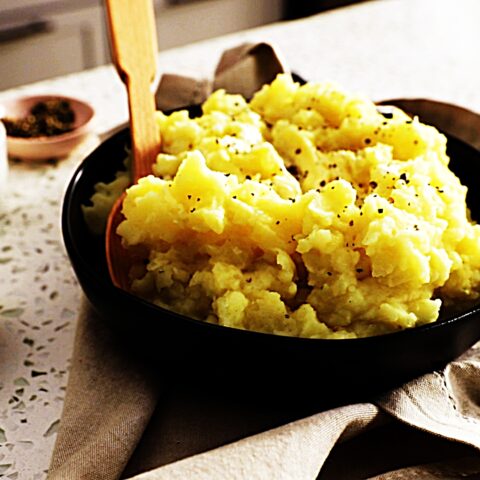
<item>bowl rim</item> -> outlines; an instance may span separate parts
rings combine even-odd
[[[36,143],[43,144],[51,144],[68,140],[81,134],[84,132],[95,116],[95,109],[88,101],[67,95],[50,93],[43,94],[21,95],[20,96],[8,98],[0,102],[0,107],[3,107],[3,112],[0,108],[1,119],[8,116],[8,107],[23,101],[38,101],[54,99],[63,100],[70,102],[75,110],[75,104],[84,108],[87,113],[86,119],[80,124],[76,126],[71,130],[61,134],[49,136],[44,135],[33,137],[18,137],[6,134],[7,141],[25,145]]]
[[[258,341],[267,341],[272,338],[276,338],[275,342],[279,343],[286,342],[290,344],[294,342],[300,346],[300,343],[312,345],[316,344],[346,346],[355,345],[359,347],[382,341],[387,346],[389,342],[395,342],[403,337],[407,340],[412,336],[428,335],[433,332],[450,327],[472,316],[480,314],[480,304],[475,305],[460,314],[446,314],[444,318],[440,318],[430,323],[383,334],[356,338],[316,338],[281,335],[265,332],[243,329],[216,324],[193,318],[154,304],[131,293],[114,286],[110,281],[99,280],[98,276],[81,254],[71,233],[70,218],[69,214],[72,208],[72,194],[88,165],[97,161],[95,157],[97,150],[108,142],[127,134],[129,128],[128,126],[115,132],[107,138],[85,157],[76,168],[69,181],[63,197],[61,212],[61,218],[62,234],[69,257],[74,254],[89,278],[89,281],[93,281],[105,288],[113,295],[118,298],[124,297],[145,307],[173,317],[187,323],[194,323],[201,328],[234,332],[238,335],[247,336]],[[480,152],[474,147],[452,135],[446,135],[452,138],[471,149],[476,151],[480,159]],[[74,270],[79,268],[77,264]]]

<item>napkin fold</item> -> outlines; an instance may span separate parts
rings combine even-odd
[[[201,104],[212,92],[218,89],[224,89],[231,93],[240,94],[249,99],[262,85],[269,83],[275,78],[278,73],[287,72],[288,68],[280,52],[275,46],[265,43],[246,43],[225,51],[222,55],[215,70],[213,79],[195,79],[174,74],[164,74],[161,78],[155,95],[157,108],[163,111],[167,111],[188,106]]]
[[[64,408],[47,478],[51,480],[70,479],[108,480],[123,479],[137,480],[184,479],[278,479],[282,480],[341,479],[403,479],[480,478],[480,342],[443,370],[427,374],[365,403],[346,405],[307,413],[296,405],[257,402],[253,391],[240,398],[232,397],[214,382],[204,384],[193,375],[168,376],[156,367],[136,356],[84,299],[79,317]],[[158,107],[164,110],[201,103],[213,89],[222,88],[248,96],[287,68],[274,46],[262,43],[242,45],[223,54],[216,70],[214,80],[196,80],[169,74],[162,77],[156,97]],[[445,121],[458,137],[466,139],[472,137],[468,126],[480,120],[478,115],[467,111],[470,121],[462,122],[465,117],[457,107],[445,106],[450,109]],[[429,112],[429,101],[425,99],[425,112]],[[439,103],[431,102],[432,108],[439,108]]]
[[[49,471],[48,479],[116,479],[121,475],[155,409],[160,391],[159,384],[161,377],[149,364],[129,354],[122,343],[89,305],[85,303],[79,316],[74,344],[72,362],[63,412]]]
[[[183,377],[172,383],[150,364],[135,356],[123,340],[116,335],[85,299],[78,321],[73,357],[64,409],[48,476],[50,480],[71,479],[112,480],[116,479],[145,480],[181,479],[218,480],[269,479],[292,480],[373,478],[377,479],[458,478],[480,474],[480,407],[478,401],[480,386],[480,343],[441,371],[429,373],[367,403],[345,405],[293,420],[302,413],[292,406],[292,411],[275,411],[275,406],[246,405],[222,394],[221,384],[216,390],[210,385],[199,386],[193,378]],[[368,439],[375,431],[376,441]]]

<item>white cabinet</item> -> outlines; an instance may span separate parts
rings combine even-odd
[[[30,8],[5,15],[0,15],[0,89],[3,89],[81,70],[105,63],[109,60],[104,23],[103,11],[100,5],[94,5],[84,8],[55,12],[35,12]]]
[[[103,0],[0,0],[0,90],[57,76],[79,71],[109,62],[110,58]],[[154,0],[159,49],[163,50],[280,20],[283,15],[283,0]]]
[[[155,2],[159,50],[162,50],[254,27],[280,20],[283,16],[283,0],[192,0],[188,1],[182,0],[177,1],[157,0]]]

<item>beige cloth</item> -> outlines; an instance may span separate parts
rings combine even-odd
[[[206,383],[184,373],[168,378],[161,369],[139,359],[106,325],[85,300],[79,319],[65,405],[48,476],[50,480],[78,479],[107,480],[126,478],[139,480],[176,479],[234,480],[277,479],[291,480],[332,479],[427,479],[480,478],[480,343],[442,370],[428,374],[367,403],[340,406],[307,413],[298,405],[285,405],[275,401],[263,403],[250,391],[240,398],[230,397],[217,382]],[[223,86],[248,95],[285,68],[273,47],[263,44],[241,46],[225,53],[219,63],[214,82],[193,80],[175,76],[165,76],[160,85],[156,103],[165,109],[201,102],[212,89]],[[455,107],[422,100],[425,116],[433,109],[440,109],[435,118],[438,126],[467,141],[471,140],[473,130],[479,131],[480,117]],[[248,71],[254,73],[247,82]]]
[[[202,103],[212,91],[223,88],[232,93],[237,93],[249,98],[263,85],[272,81],[277,74],[288,70],[280,52],[274,46],[265,43],[251,44],[246,43],[224,52],[216,67],[213,80],[204,79],[200,80],[173,74],[166,74],[162,76],[156,93],[156,103],[158,109],[166,111],[191,105],[196,105]]]
[[[177,479],[271,479],[300,480],[321,479],[381,478],[386,479],[430,478],[461,478],[480,474],[480,407],[477,400],[480,387],[480,343],[475,346],[441,372],[433,372],[369,403],[341,406],[293,421],[302,411],[275,411],[275,406],[247,405],[221,396],[222,385],[215,390],[211,385],[200,388],[193,378],[183,377],[171,384],[148,364],[138,359],[85,301],[79,321],[65,405],[48,478],[52,480],[69,479],[111,480],[125,477],[138,480]],[[427,462],[424,466],[411,466]]]

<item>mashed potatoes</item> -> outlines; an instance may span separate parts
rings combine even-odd
[[[438,318],[442,303],[477,299],[480,279],[480,226],[471,223],[465,201],[466,189],[449,169],[444,135],[397,110],[383,116],[371,101],[344,92],[333,84],[313,83],[300,86],[287,75],[281,75],[270,85],[264,86],[249,103],[240,96],[217,91],[203,104],[203,116],[191,120],[185,110],[157,117],[163,143],[152,174],[129,189],[124,204],[125,221],[117,229],[127,247],[143,245],[151,252],[146,266],[135,271],[131,290],[155,303],[196,318],[226,326],[285,335],[318,338],[352,338],[385,333],[433,322]]]

